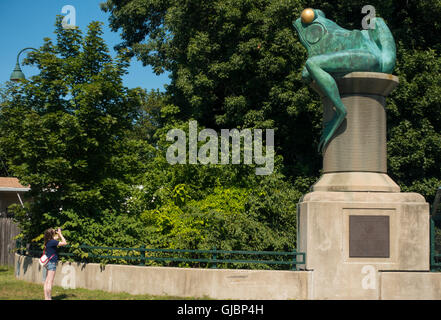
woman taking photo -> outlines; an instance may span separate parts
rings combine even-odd
[[[44,286],[44,292],[45,300],[51,300],[52,287],[55,275],[58,260],[58,256],[57,247],[67,245],[67,243],[61,232],[61,230],[59,227],[56,232],[53,228],[48,228],[44,233],[45,254],[49,258],[49,262],[46,264],[47,272],[45,281]]]

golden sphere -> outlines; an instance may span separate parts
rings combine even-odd
[[[310,8],[306,8],[308,9],[304,9],[301,14],[301,19],[302,23],[308,24],[312,22],[314,20],[315,16],[314,11]]]

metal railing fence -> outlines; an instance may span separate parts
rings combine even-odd
[[[142,247],[132,248],[105,247],[101,246],[75,245],[69,246],[59,248],[59,257],[65,257],[69,260],[73,260],[79,262],[96,262],[108,264],[118,263],[122,263],[144,266],[147,264],[152,265],[172,266],[181,267],[189,267],[194,266],[198,267],[221,268],[245,268],[254,264],[272,266],[272,269],[285,269],[296,270],[298,265],[305,264],[305,253],[294,251],[258,251],[236,250],[219,250],[215,248],[208,250],[182,249],[162,249]],[[22,246],[18,241],[17,249],[20,253],[37,257],[41,256],[43,249],[30,245]]]

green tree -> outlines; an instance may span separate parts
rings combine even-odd
[[[129,60],[124,54],[118,54],[113,60],[103,39],[100,22],[89,23],[87,34],[83,35],[79,29],[62,29],[60,16],[56,23],[56,43],[45,37],[43,45],[36,51],[30,53],[26,63],[39,67],[40,73],[30,79],[9,87],[7,96],[2,103],[0,114],[0,147],[12,172],[23,184],[32,186],[29,195],[33,199],[25,210],[17,210],[16,216],[28,240],[40,235],[45,228],[59,226],[68,227],[72,241],[85,237],[86,229],[96,223],[110,218],[107,214],[123,211],[124,200],[137,174],[143,171],[144,163],[149,156],[148,145],[144,142],[128,138],[128,131],[132,129],[139,109],[145,98],[144,90],[138,89],[129,89],[123,86],[122,77],[126,72]],[[95,230],[88,230],[89,234],[99,237],[99,222]]]
[[[319,102],[300,81],[301,68],[305,58],[305,53],[292,29],[292,22],[302,11],[301,1],[271,0],[227,0],[203,1],[197,0],[183,1],[146,1],[142,0],[120,1],[108,0],[103,6],[104,11],[110,12],[110,25],[114,31],[120,29],[124,41],[118,46],[127,49],[146,65],[150,65],[158,73],[165,71],[171,72],[171,83],[167,88],[169,103],[176,106],[178,113],[174,116],[182,120],[195,119],[202,125],[213,129],[226,128],[274,128],[277,152],[283,156],[285,163],[284,170],[292,176],[317,176],[321,163],[316,147],[321,128],[321,112]]]

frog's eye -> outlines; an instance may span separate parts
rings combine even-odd
[[[301,14],[301,19],[302,23],[307,24],[311,23],[314,19],[315,18],[315,14],[313,10],[314,9],[308,8],[306,9],[304,9]]]
[[[325,31],[323,27],[319,24],[312,24],[306,28],[305,34],[305,38],[308,43],[313,44],[317,43],[322,37],[324,35]]]

